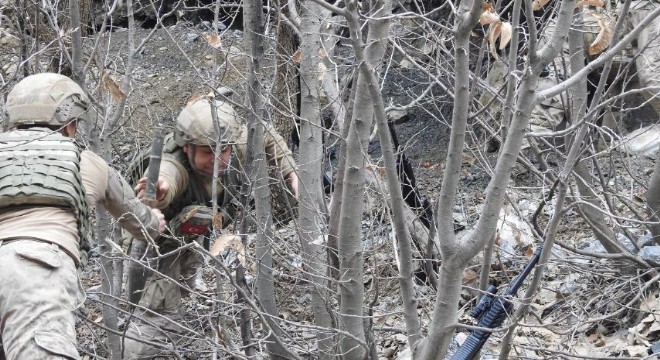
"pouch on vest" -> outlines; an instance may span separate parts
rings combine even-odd
[[[222,229],[222,214],[218,213],[214,216],[210,207],[195,205],[191,205],[184,208],[171,222],[171,226],[174,233],[179,236],[198,235],[207,234],[212,228],[215,225],[217,229]]]

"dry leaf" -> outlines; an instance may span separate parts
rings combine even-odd
[[[481,26],[486,25],[501,21],[499,16],[496,12],[492,4],[490,3],[485,3],[482,7],[482,11],[483,11],[480,17],[480,22]]]
[[[589,47],[588,53],[593,56],[599,54],[609,47],[612,40],[612,34],[613,30],[610,21],[606,24],[602,17],[592,14],[598,17],[597,23],[600,28],[600,32],[598,34],[596,38]]]
[[[301,50],[300,48],[292,55],[292,59],[294,62],[299,64],[301,62],[302,56]]]
[[[115,102],[118,102],[125,96],[107,69],[104,69],[102,72],[101,81],[102,87],[111,94],[112,97]]]
[[[475,284],[478,282],[478,275],[474,270],[470,269],[465,269],[463,272],[463,282],[462,282],[464,285]]]
[[[512,35],[512,27],[510,23],[508,22],[503,22],[501,27],[500,42],[499,49],[502,50],[510,42]]]
[[[242,265],[245,266],[245,250],[242,242],[240,236],[236,235],[222,235],[214,241],[209,250],[210,253],[214,256],[218,255],[227,249],[234,249],[237,253],[237,258]]]
[[[187,99],[186,104],[189,105],[207,96],[208,95],[200,94],[193,94]]]
[[[220,37],[217,35],[211,35],[206,32],[201,33],[206,40],[209,46],[214,47],[212,48],[218,49],[222,48],[222,43],[221,45]]]
[[[300,48],[298,48],[294,54],[292,56],[292,60],[296,63],[300,64],[302,59],[302,53]],[[327,54],[323,48],[320,48],[318,51],[318,56],[319,58],[323,58],[327,56]]]
[[[487,35],[487,39],[491,50],[491,53],[495,59],[499,58],[496,51],[495,40],[499,37],[501,30],[502,26],[502,22],[497,22],[492,25],[489,29],[489,31]]]
[[[532,4],[532,9],[535,11],[537,11],[544,7],[544,6],[550,2],[550,0],[534,0]]]
[[[597,333],[594,333],[588,336],[588,341],[597,347],[602,347],[605,345],[605,341],[601,334]]]
[[[531,258],[535,253],[535,248],[532,246],[526,246],[523,250],[524,255],[528,258]]]
[[[576,3],[575,8],[583,7],[588,6],[604,7],[604,2],[601,0],[581,0]]]
[[[315,240],[310,243],[319,246],[323,245],[328,242],[327,241],[326,237],[323,235],[319,235],[316,240]]]
[[[222,229],[223,227],[223,218],[222,213],[218,212],[217,211],[214,215],[213,213],[213,221],[215,229]]]
[[[500,17],[496,13],[486,11],[488,12],[483,12],[480,17],[480,24],[483,25],[487,25],[500,22]]]

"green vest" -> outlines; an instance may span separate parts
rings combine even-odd
[[[80,172],[81,150],[75,140],[64,136],[57,132],[43,128],[35,128],[27,130],[17,130],[5,133],[0,133],[0,210],[6,210],[10,208],[40,206],[58,207],[70,209],[77,219],[78,229],[80,240],[79,246],[84,250],[88,249],[87,237],[89,226],[89,211],[84,188]]]

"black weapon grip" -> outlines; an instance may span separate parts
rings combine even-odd
[[[512,305],[509,301],[501,297],[495,297],[491,303],[490,307],[484,315],[480,319],[477,326],[490,329],[498,327],[504,322],[508,312],[510,312]],[[477,330],[472,332],[465,341],[453,355],[450,360],[471,360],[479,351],[488,339],[491,334],[491,332]]]

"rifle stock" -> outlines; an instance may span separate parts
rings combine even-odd
[[[148,242],[133,239],[131,246],[130,255],[132,259],[128,266],[127,287],[127,293],[131,308],[138,304],[145,286],[147,274],[145,267],[140,262],[146,255],[148,248]],[[149,165],[147,171],[147,178],[145,194],[141,201],[151,207],[155,207],[157,200],[157,185],[164,143],[165,131],[164,121],[165,122],[170,120],[165,118],[163,122],[157,124],[154,128],[152,143],[149,158]]]
[[[476,307],[471,310],[470,315],[478,319],[477,327],[492,329],[501,326],[504,321],[513,308],[513,304],[505,298],[515,296],[526,278],[539,261],[541,252],[543,248],[541,244],[536,250],[533,256],[519,275],[518,275],[507,289],[503,296],[496,296],[497,287],[490,285],[486,293],[479,302]],[[479,352],[490,336],[492,332],[481,330],[474,330],[452,356],[449,360],[472,360]]]

